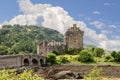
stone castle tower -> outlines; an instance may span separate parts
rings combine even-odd
[[[77,24],[73,24],[73,27],[69,28],[65,34],[64,37],[64,42],[58,42],[54,41],[54,40],[50,42],[46,42],[45,40],[40,41],[37,46],[37,54],[42,54],[40,55],[46,56],[48,52],[49,53],[53,51],[62,52],[63,52],[69,48],[80,49],[84,48],[83,47],[83,38],[84,32],[79,29],[76,25]]]
[[[82,50],[83,46],[83,38],[84,32],[79,29],[76,25],[77,24],[73,24],[73,27],[69,28],[67,32],[65,34],[64,41],[66,44],[67,48],[73,48],[80,49],[81,48]]]
[[[37,46],[37,54],[41,54],[42,56],[46,56],[47,54],[47,42],[44,40],[43,40],[39,42]]]

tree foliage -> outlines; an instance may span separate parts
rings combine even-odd
[[[102,48],[95,48],[94,52],[94,56],[99,57],[101,57],[104,53],[104,49]]]
[[[12,25],[4,25],[2,29],[0,29],[0,54],[19,54],[20,52],[25,53],[36,53],[36,46],[38,42],[39,41],[45,39],[43,40],[50,41],[52,40],[61,41],[59,42],[63,41],[63,35],[58,32],[58,31],[47,28],[35,26],[29,25],[31,26],[23,25],[25,26],[16,25],[10,26]]]
[[[84,50],[80,51],[78,58],[79,61],[84,62],[92,62],[93,61],[93,57],[89,52],[88,50]]]
[[[49,53],[47,56],[47,63],[50,64],[56,64],[57,62],[56,58],[56,54],[52,53]]]
[[[114,59],[116,62],[120,62],[120,52],[117,52],[115,55]]]
[[[112,51],[111,55],[114,59],[116,57],[114,56],[118,53],[116,51]]]

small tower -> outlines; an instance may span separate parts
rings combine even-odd
[[[83,38],[84,32],[79,29],[76,25],[77,24],[73,24],[73,27],[69,28],[67,32],[65,34],[64,41],[66,44],[67,48],[71,48],[82,49],[83,47]]]
[[[42,56],[46,56],[47,54],[47,42],[44,40],[43,40],[39,42],[37,46],[37,54],[40,54]]]

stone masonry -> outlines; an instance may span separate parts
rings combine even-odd
[[[64,36],[64,42],[57,42],[53,40],[54,41],[49,42],[49,43],[44,40],[40,41],[37,46],[37,53],[40,54],[44,55],[44,56],[48,55],[46,54],[49,53],[53,51],[63,52],[67,49],[69,48],[78,49],[82,49],[83,47],[83,38],[84,32],[79,29],[76,25],[77,24],[73,24],[73,27],[69,28],[66,32]]]
[[[73,24],[73,25],[74,26],[69,29],[68,30],[65,34],[64,42],[66,43],[67,48],[75,48],[76,49],[83,48],[83,36],[84,32],[79,29],[76,25],[77,24]]]
[[[44,66],[45,63],[46,65],[46,57],[39,55],[35,54],[33,55],[28,54],[24,55],[0,55],[0,69],[9,68],[14,68],[21,67],[25,66],[23,67],[30,66],[42,66],[40,67]]]

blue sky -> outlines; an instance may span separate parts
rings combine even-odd
[[[120,45],[116,44],[116,42],[120,42],[120,15],[119,17],[120,12],[119,7],[120,9],[120,0],[93,0],[95,1],[87,0],[1,0],[0,3],[0,23],[1,25],[6,24],[25,24],[41,25],[60,31],[61,33],[65,32],[68,27],[66,26],[71,26],[68,24],[77,23],[78,25],[78,27],[80,27],[85,31],[89,31],[89,33],[85,32],[85,43],[91,44],[90,43],[97,45],[95,46],[100,46],[104,48],[109,50],[110,49],[114,47],[113,51],[114,50],[120,50]],[[92,35],[99,36],[97,40],[97,42],[93,42],[93,40],[95,41],[95,37]],[[113,47],[112,46],[108,47],[110,43],[113,44]],[[53,21],[56,20],[57,22]],[[65,16],[65,21],[64,19]],[[55,14],[55,18],[54,16]]]

